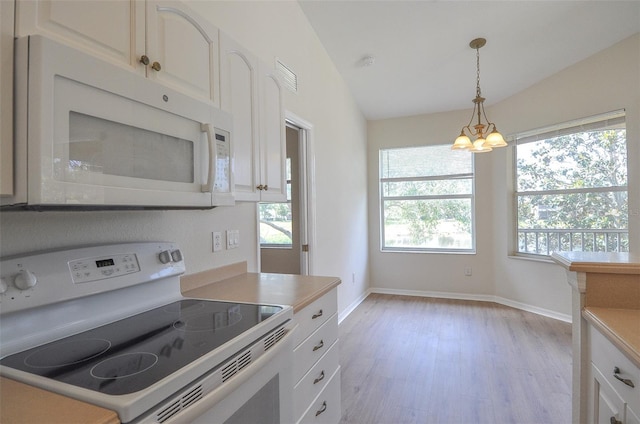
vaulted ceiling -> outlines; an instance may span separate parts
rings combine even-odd
[[[512,95],[561,70],[590,56],[640,31],[640,1],[580,1],[475,1],[433,0],[415,1],[393,0],[387,1],[349,0],[345,1],[299,0],[303,10],[351,91],[367,119],[379,119],[471,108],[476,86],[476,51],[469,47],[469,41],[479,37],[487,38],[487,43],[480,51],[480,72],[482,93],[488,106]],[[367,63],[366,56],[373,57],[373,63]]]

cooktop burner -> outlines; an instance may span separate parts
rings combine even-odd
[[[0,361],[1,365],[110,395],[120,395],[132,393],[144,389],[185,366],[282,310],[280,306],[271,306],[188,299],[179,301],[59,340],[8,356]]]

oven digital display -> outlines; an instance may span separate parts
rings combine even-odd
[[[98,268],[110,266],[116,265],[113,259],[104,259],[100,260],[96,260],[96,264],[97,268]]]

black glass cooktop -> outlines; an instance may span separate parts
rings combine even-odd
[[[280,311],[282,307],[189,299],[179,301],[66,338],[8,356],[0,361],[2,365],[110,395],[119,395],[131,393],[144,389],[225,343]]]

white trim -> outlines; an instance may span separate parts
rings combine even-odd
[[[306,169],[306,179],[307,183],[306,188],[306,208],[307,214],[306,218],[307,232],[307,242],[309,249],[305,268],[310,276],[314,273],[316,237],[316,218],[315,209],[316,201],[315,178],[315,160],[314,137],[314,128],[313,124],[288,110],[285,110],[285,121],[301,129],[304,133]]]
[[[339,324],[346,318],[371,294],[371,290],[369,288],[359,297],[355,300],[346,308],[341,312],[339,313],[338,318],[338,322]]]
[[[493,302],[528,312],[558,320],[570,323],[572,322],[571,315],[564,314],[535,306],[515,301],[498,296],[491,295],[442,292],[408,290],[380,288],[370,288],[368,292],[373,293],[399,295],[423,297],[442,298],[460,300],[467,300],[487,302]]]

